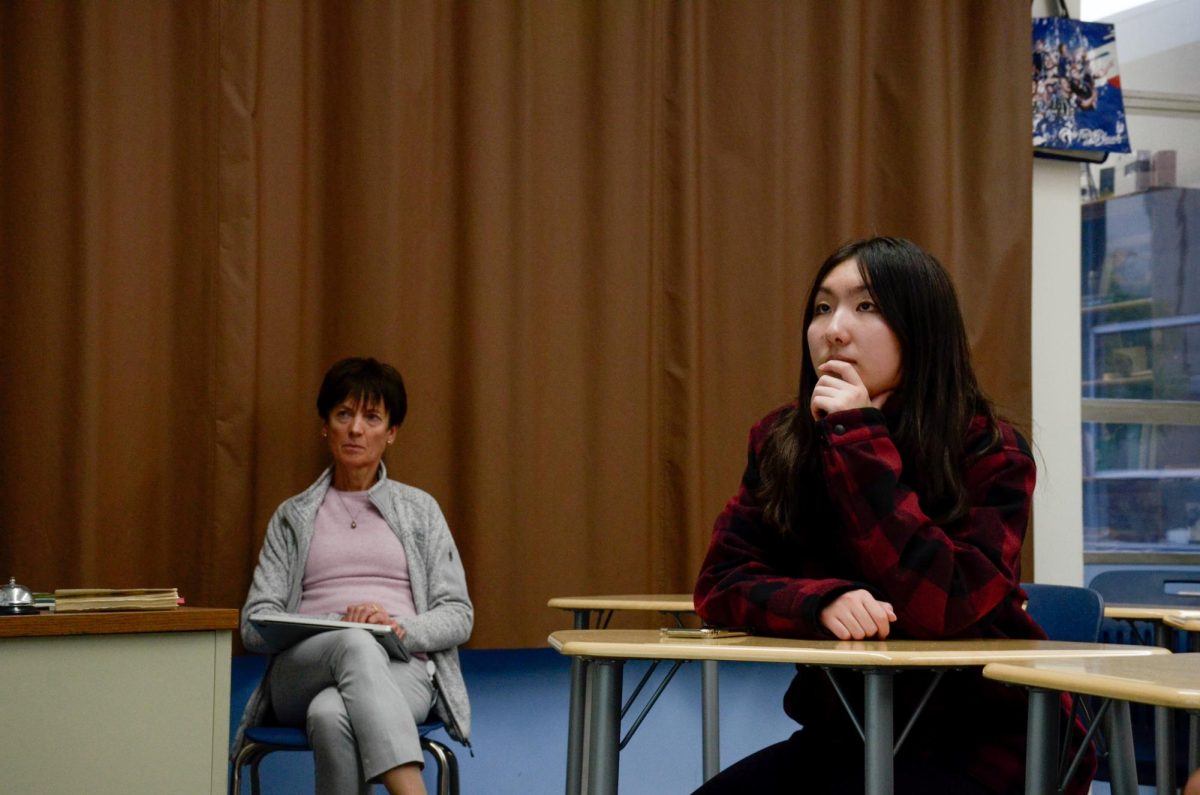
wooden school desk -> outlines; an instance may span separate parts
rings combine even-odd
[[[1200,618],[1200,610],[1194,607],[1164,606],[1137,604],[1106,603],[1104,609],[1104,618],[1122,620],[1130,622],[1139,621],[1148,622],[1154,625],[1155,634],[1154,643],[1167,649],[1171,647],[1172,637],[1172,626],[1167,622],[1171,621]]]
[[[1187,633],[1189,640],[1188,648],[1193,652],[1200,652],[1200,610],[1192,609],[1163,619],[1164,625],[1183,633]],[[1189,728],[1188,768],[1193,771],[1200,768],[1200,713],[1191,710],[1188,718]]]
[[[1137,620],[1153,624],[1154,635],[1153,642],[1159,646],[1173,651],[1176,631],[1187,631],[1186,621],[1200,617],[1200,611],[1196,607],[1137,604],[1114,603],[1105,605],[1104,616],[1108,619],[1124,620],[1131,624]],[[1175,724],[1171,708],[1155,705],[1156,795],[1174,795],[1175,760]],[[1192,735],[1196,735],[1198,721],[1194,715],[1190,719]],[[1133,634],[1136,639],[1138,634],[1134,628]]]
[[[551,598],[547,603],[549,607],[571,611],[574,615],[574,629],[591,629],[591,617],[594,612],[598,618],[596,628],[605,628],[610,620],[613,613],[617,611],[648,611],[670,613],[678,622],[679,616],[695,613],[692,594],[632,594],[626,595],[572,596]]]
[[[861,670],[865,679],[863,729],[865,748],[866,795],[890,795],[893,788],[893,740],[892,687],[895,671],[918,668],[932,670],[982,666],[994,662],[1082,656],[1149,656],[1162,651],[1152,647],[1027,640],[931,641],[810,641],[749,636],[709,640],[664,639],[657,630],[566,630],[552,633],[547,641],[562,654],[590,659],[591,675],[587,693],[571,695],[586,705],[589,734],[586,750],[581,745],[568,747],[568,754],[586,754],[589,795],[616,795],[618,782],[618,744],[623,663],[629,659],[709,660],[798,664]]]
[[[1165,626],[1190,635],[1190,645],[1195,650],[1197,640],[1200,640],[1200,609],[1180,610],[1175,614],[1163,617],[1162,622]]]
[[[596,618],[595,629],[606,628],[615,611],[646,611],[670,614],[676,625],[682,625],[681,616],[694,613],[692,594],[635,594],[558,597],[549,600],[548,607],[572,611],[574,629],[593,629],[592,616]],[[719,735],[719,674],[717,661],[701,661],[702,747],[702,769],[705,782],[720,771]],[[581,749],[584,741],[584,707],[581,699],[586,688],[583,681],[587,674],[587,658],[571,657],[572,698],[569,707],[568,748]],[[583,755],[569,752],[566,791],[568,795],[578,795],[582,786],[582,769],[577,765]],[[654,704],[652,700],[645,710]]]
[[[6,680],[2,713],[6,728],[0,747],[0,788],[6,792],[124,794],[157,792],[226,793],[228,771],[231,635],[238,625],[237,609],[183,608],[165,611],[45,614],[0,617],[0,652]]]
[[[984,677],[1030,688],[1027,793],[1054,792],[1059,693],[1063,691],[1112,699],[1106,715],[1117,736],[1110,738],[1109,754],[1113,794],[1138,792],[1127,702],[1133,701],[1173,709],[1185,709],[1195,714],[1200,708],[1200,654],[1163,654],[1147,658],[1106,658],[990,664],[984,668]],[[1194,756],[1199,738],[1193,733],[1189,756]]]

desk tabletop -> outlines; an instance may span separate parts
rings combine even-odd
[[[1182,615],[1168,616],[1163,618],[1163,623],[1168,626],[1189,632],[1200,632],[1200,611],[1195,610],[1191,610],[1188,615]]]
[[[983,671],[985,677],[1009,683],[1100,696],[1188,710],[1200,710],[1200,654],[1167,654],[1146,658],[1100,658],[988,664]]]
[[[1106,603],[1104,609],[1104,617],[1114,619],[1119,619],[1153,621],[1162,621],[1168,618],[1200,618],[1200,608],[1191,607],[1112,603]]]
[[[711,639],[684,639],[663,637],[658,630],[563,630],[552,633],[548,639],[550,645],[564,655],[602,658],[711,660],[790,663],[841,666],[900,667],[939,667],[980,666],[994,662],[1096,656],[1146,657],[1169,652],[1158,647],[1109,644],[1095,644],[1032,640],[1002,640],[996,639],[928,641],[903,640],[883,641],[827,641],[747,636]]]
[[[43,611],[36,615],[0,616],[0,637],[33,637],[192,631],[237,630],[239,621],[239,610],[224,608],[180,607],[171,610],[82,612],[56,613]]]
[[[629,594],[624,595],[569,596],[552,598],[548,602],[548,607],[570,610],[630,610],[670,612],[694,612],[693,596],[689,594]]]

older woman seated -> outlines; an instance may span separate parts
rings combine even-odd
[[[241,634],[247,650],[273,655],[263,682],[249,700],[234,746],[240,746],[244,727],[262,723],[272,714],[279,725],[305,726],[314,750],[317,793],[367,793],[371,782],[383,783],[389,793],[425,793],[417,725],[434,710],[457,740],[468,742],[470,708],[456,650],[472,633],[473,611],[459,554],[436,500],[421,490],[388,479],[382,459],[405,415],[407,406],[404,384],[398,371],[373,359],[353,358],[337,362],[326,374],[316,400],[333,463],[307,490],[285,501],[272,516],[241,617]],[[274,648],[247,619],[253,614],[279,612],[388,625],[410,655],[407,661],[395,660],[363,629],[342,629],[314,635],[288,648]]]

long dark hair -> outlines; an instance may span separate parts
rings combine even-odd
[[[991,404],[978,385],[972,365],[964,324],[954,288],[946,271],[934,257],[906,239],[875,237],[846,243],[825,260],[815,277],[803,312],[803,350],[797,404],[782,413],[768,435],[760,463],[761,485],[759,492],[768,519],[785,533],[794,528],[804,509],[798,487],[805,474],[816,474],[820,453],[810,403],[817,377],[806,334],[813,317],[815,293],[832,269],[849,259],[855,259],[861,276],[885,320],[899,341],[901,352],[901,382],[889,400],[889,412],[898,405],[898,416],[890,422],[892,437],[901,453],[907,480],[918,492],[923,510],[938,524],[952,521],[964,515],[968,506],[962,471],[969,455],[978,456],[998,442],[999,434]],[[991,430],[991,441],[982,449],[967,451],[963,447],[970,422],[979,415],[985,417]]]

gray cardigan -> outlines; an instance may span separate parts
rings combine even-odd
[[[406,631],[402,643],[409,652],[426,652],[435,666],[439,695],[435,709],[451,736],[469,746],[470,708],[456,648],[469,638],[473,624],[473,607],[468,595],[463,567],[450,531],[435,499],[419,489],[387,479],[386,469],[381,462],[378,480],[367,495],[401,541],[407,558],[413,599],[417,614],[400,622]],[[241,636],[248,651],[272,655],[282,650],[267,643],[247,619],[252,614],[271,612],[296,612],[301,602],[302,582],[317,512],[332,482],[332,469],[327,469],[308,489],[282,503],[270,521],[245,605],[241,612]],[[261,683],[249,699],[232,745],[235,757],[242,744],[246,727],[260,724],[269,710],[269,689]]]

